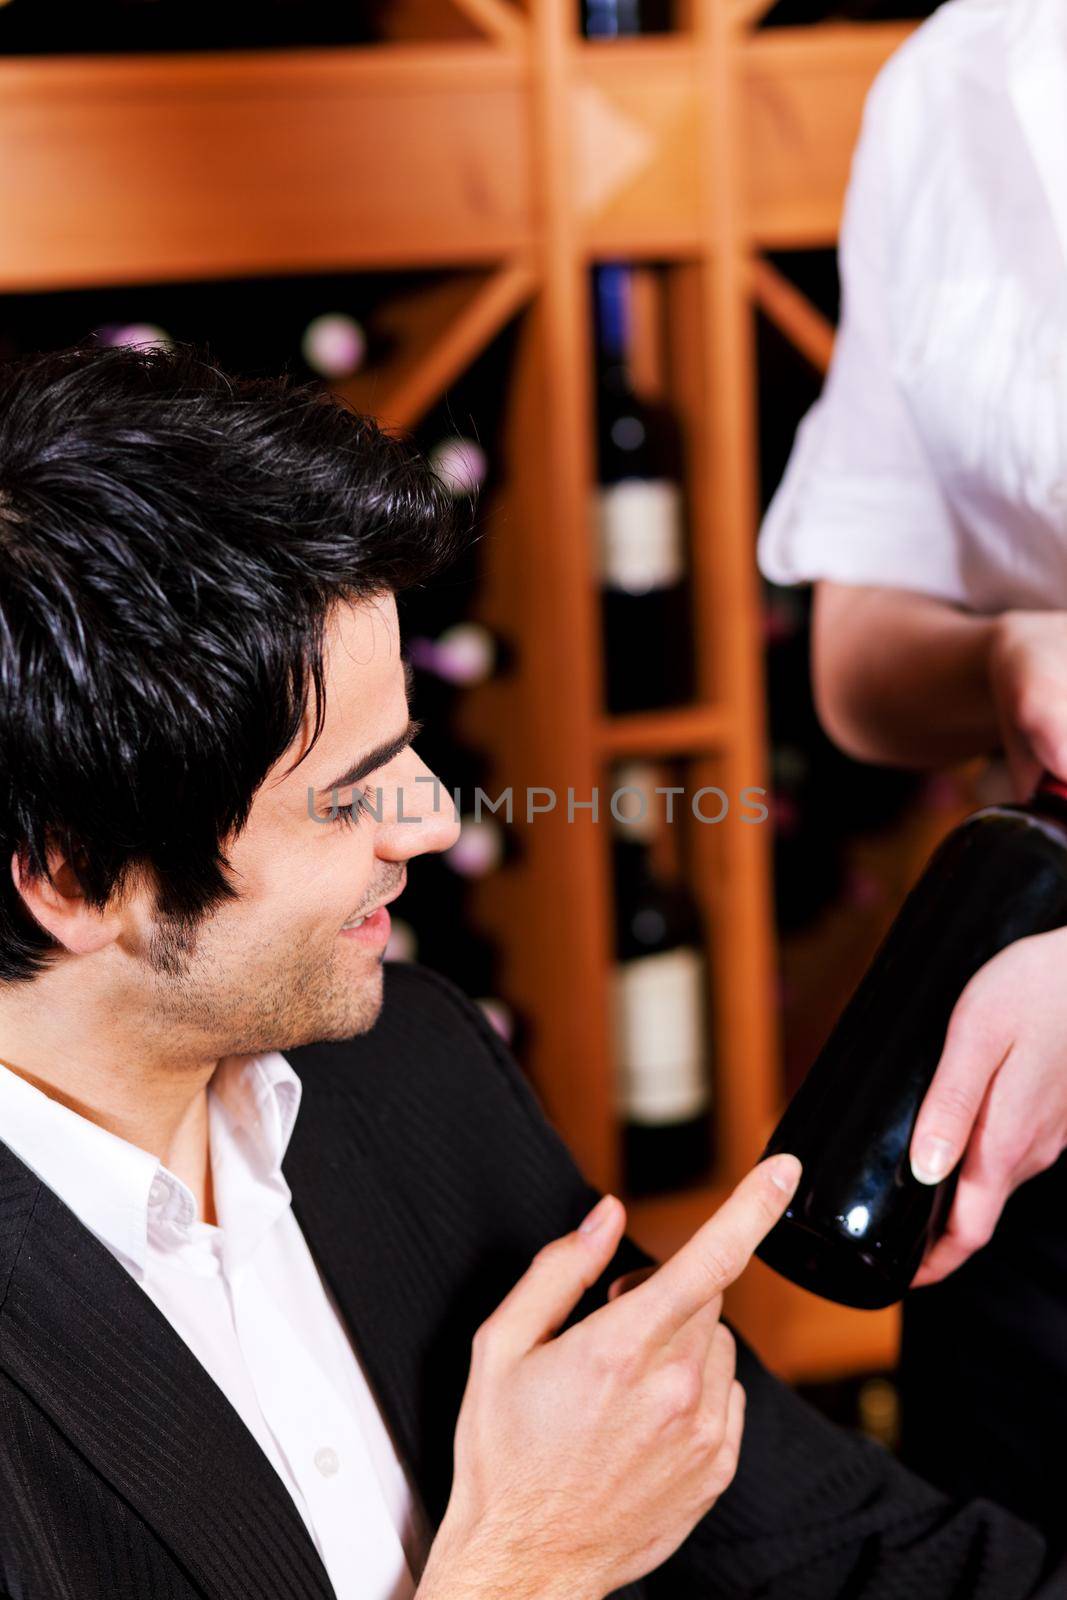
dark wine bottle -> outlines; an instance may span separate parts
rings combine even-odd
[[[664,881],[653,865],[652,848],[658,822],[655,769],[642,762],[628,762],[618,767],[613,792],[622,821],[613,813],[613,847],[616,961],[613,976],[614,1033],[619,1121],[622,1126],[624,1187],[633,1196],[681,1188],[704,1177],[710,1161],[710,1078],[701,918],[691,895],[681,881]]]
[[[971,976],[998,952],[1018,939],[1067,924],[1067,788],[1047,772],[1028,802],[987,804],[970,815],[939,844],[882,941],[869,967],[766,1147],[765,1155],[788,1150],[804,1163],[799,1188],[784,1215],[756,1253],[785,1277],[826,1298],[870,1310],[902,1299],[925,1253],[946,1223],[959,1169],[935,1187],[917,1182],[910,1168],[909,1147],[917,1116],[939,1061],[954,1005]]]
[[[587,37],[611,38],[642,33],[667,31],[671,25],[671,0],[582,0],[581,14],[582,30]]]
[[[597,481],[594,529],[601,594],[607,707],[610,712],[625,712],[684,703],[693,696],[693,680],[679,436],[670,412],[635,394],[628,372],[630,270],[623,264],[605,264],[595,270],[598,349],[597,376]]]

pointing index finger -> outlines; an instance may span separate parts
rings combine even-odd
[[[657,1340],[667,1340],[692,1316],[739,1277],[760,1242],[782,1216],[799,1183],[801,1164],[795,1156],[780,1153],[760,1163],[743,1178],[714,1214],[647,1281],[630,1290],[624,1298],[634,1314],[639,1315],[642,1332]]]

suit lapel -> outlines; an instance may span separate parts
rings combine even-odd
[[[74,1445],[148,1523],[211,1600],[333,1600],[334,1591],[290,1494],[231,1405],[149,1297],[72,1212],[0,1143],[0,1363]]]

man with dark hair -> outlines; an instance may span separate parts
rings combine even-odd
[[[230,378],[197,351],[75,349],[0,367],[0,840],[11,868],[0,883],[0,1574],[7,1600],[401,1600],[600,1599],[607,1594],[855,1600],[910,1594],[1012,1600],[1067,1592],[1039,1535],[987,1502],[953,1505],[871,1444],[831,1427],[770,1376],[720,1323],[721,1294],[785,1206],[799,1174],[791,1156],[761,1164],[670,1262],[633,1284],[649,1260],[624,1234],[624,1207],[586,1184],[500,1039],[459,989],[424,968],[383,962],[390,902],[404,887],[407,861],[456,839],[455,812],[416,755],[394,595],[434,577],[463,542],[446,494],[413,447],[305,386]]]

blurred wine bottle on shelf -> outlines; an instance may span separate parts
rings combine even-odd
[[[418,937],[416,929],[407,918],[392,917],[389,937],[387,941],[384,959],[391,961],[414,961],[418,959]]]
[[[476,496],[482,490],[487,474],[488,462],[484,449],[474,440],[455,434],[441,440],[428,451],[429,463],[453,496]]]
[[[678,426],[667,408],[636,395],[628,371],[630,268],[619,262],[594,268],[596,345],[597,481],[594,493],[593,537],[601,594],[606,707],[611,712],[629,712],[685,703],[692,698],[694,685],[682,483],[682,456]]]
[[[438,759],[447,770],[451,765],[456,744],[455,725],[464,696],[512,671],[513,648],[480,623],[472,620],[452,623],[435,637],[419,633],[406,638],[405,651],[413,669],[413,707],[427,730],[419,739],[419,750],[430,763]]]
[[[89,4],[71,5],[68,0],[9,0],[0,6],[0,54],[37,54],[163,52],[367,44],[379,37],[384,0],[363,0],[352,6],[337,6],[330,0],[228,0],[224,5],[201,0],[95,0]]]
[[[643,33],[667,32],[672,25],[672,0],[581,0],[580,20],[583,33],[590,38],[612,38]]]
[[[445,869],[442,856],[426,855],[409,862],[407,886],[398,903],[405,924],[394,952],[387,949],[387,959],[416,960],[451,979],[482,1008],[491,1024],[514,1049],[521,1048],[525,1030],[521,1019],[500,990],[499,955],[495,944],[472,925],[464,877]]]
[[[312,371],[328,379],[336,381],[353,376],[363,364],[367,351],[367,335],[360,322],[347,313],[333,311],[316,313],[304,328],[300,342],[300,349],[305,365]]]
[[[405,638],[439,640],[453,625],[470,623],[478,613],[484,569],[484,540],[493,530],[498,494],[503,484],[504,453],[500,435],[502,419],[508,415],[512,365],[519,325],[517,318],[500,332],[429,410],[413,430],[416,443],[453,498],[456,520],[474,532],[464,543],[459,557],[427,588],[406,592],[398,598]],[[464,643],[461,636],[454,651],[450,640],[446,653],[455,656],[472,644],[469,635]],[[418,663],[428,683],[435,669],[429,661]],[[504,670],[502,660],[494,670]]]
[[[455,844],[442,854],[441,859],[450,870],[462,878],[473,880],[485,877],[498,870],[504,865],[508,855],[507,838],[503,824],[484,807],[459,811],[460,834]],[[474,796],[460,798],[470,804]]]
[[[454,687],[470,687],[487,681],[494,675],[501,653],[497,639],[487,628],[475,621],[453,624],[434,639],[416,635],[408,641],[408,655],[414,667],[439,681]]]
[[[129,322],[104,325],[93,331],[96,341],[102,346],[115,348],[126,347],[144,349],[171,349],[174,344],[173,336],[157,324]]]
[[[628,820],[612,815],[615,942],[612,994],[618,1115],[622,1126],[624,1188],[633,1196],[678,1189],[707,1177],[711,1159],[712,1073],[707,1009],[703,928],[696,903],[682,880],[665,881],[652,862],[656,829],[667,825],[663,797],[654,793],[658,779],[653,764],[635,761],[617,764],[611,777],[616,810]]]
[[[367,273],[284,276],[57,291],[48,294],[6,295],[0,299],[0,351],[6,356],[85,343],[146,348],[190,344],[202,348],[226,370],[250,376],[289,374],[297,380],[340,385],[364,368],[373,369],[392,354],[392,341],[378,324],[377,308],[388,299],[391,284],[384,275]]]

